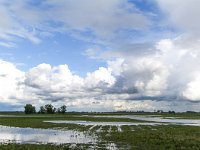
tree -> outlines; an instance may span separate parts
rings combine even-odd
[[[46,104],[45,107],[46,113],[50,114],[54,114],[56,110],[56,109],[53,105],[49,104]]]
[[[168,111],[168,113],[173,114],[175,114],[175,111]]]
[[[57,113],[61,113],[61,109],[59,108],[57,108]]]
[[[64,105],[59,108],[57,110],[58,113],[63,113],[63,115],[66,111],[66,105]]]
[[[38,113],[43,114],[47,111],[45,109],[44,106],[41,106],[39,112]]]
[[[31,104],[26,104],[24,107],[25,111],[24,109],[25,114],[32,114],[36,112],[35,108],[36,107]]]
[[[61,111],[61,113],[65,113],[66,111],[66,105],[64,105],[60,107]]]

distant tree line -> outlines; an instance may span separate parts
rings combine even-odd
[[[64,114],[66,111],[66,106],[64,105],[60,106],[62,107],[56,108],[51,104],[46,104],[45,106],[41,106],[38,112],[36,112],[36,110],[35,106],[34,106],[31,104],[27,104],[24,106],[24,110],[25,114],[32,114],[36,113],[43,114],[49,114],[60,113]]]

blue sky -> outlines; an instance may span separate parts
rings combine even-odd
[[[106,66],[105,61],[90,59],[85,55],[85,50],[93,48],[97,48],[103,51],[110,48],[113,44],[118,46],[115,42],[130,42],[129,38],[135,42],[152,42],[152,40],[156,40],[161,37],[160,33],[165,32],[170,35],[165,35],[165,37],[171,36],[173,34],[167,26],[156,25],[158,21],[162,20],[160,11],[155,1],[141,0],[131,0],[127,1],[128,5],[136,7],[137,11],[141,11],[147,15],[151,13],[155,14],[146,19],[149,19],[153,25],[144,30],[137,30],[133,29],[129,30],[128,28],[119,35],[114,35],[116,36],[104,41],[98,42],[99,38],[94,35],[93,31],[77,31],[78,33],[84,35],[80,37],[77,35],[71,35],[70,30],[65,32],[60,32],[46,31],[45,27],[40,29],[34,28],[31,23],[27,25],[28,30],[38,30],[44,32],[49,32],[50,35],[42,36],[38,32],[39,43],[30,41],[26,38],[22,38],[14,35],[15,41],[12,42],[11,46],[0,46],[1,58],[12,62],[18,64],[18,68],[23,69],[21,70],[26,71],[30,68],[42,63],[48,63],[54,66],[61,64],[68,64],[73,71],[82,76],[85,76],[87,72],[93,71],[97,69],[101,66]],[[6,4],[11,6],[17,3],[22,3],[28,8],[37,9],[34,11],[44,11],[41,9],[46,9],[45,11],[51,8],[51,7],[42,3],[46,2],[36,1],[17,2],[17,1],[13,4]],[[59,28],[64,24],[60,21],[48,20],[49,24],[49,28]],[[129,11],[135,11],[135,8],[130,8]],[[113,32],[120,32],[120,28]],[[8,44],[11,43],[6,41],[2,41]],[[26,24],[21,23],[22,26]],[[90,28],[89,26],[85,28]],[[85,40],[84,38],[89,39]],[[84,14],[82,17],[84,18]]]
[[[91,43],[81,41],[73,38],[65,34],[61,34],[57,33],[53,37],[49,37],[42,39],[42,42],[38,44],[31,43],[31,42],[24,39],[17,43],[16,47],[9,48],[5,47],[2,46],[1,51],[2,58],[18,64],[18,68],[23,69],[21,70],[26,71],[30,68],[42,63],[48,63],[54,66],[56,66],[60,64],[68,64],[72,69],[73,67],[73,71],[82,76],[85,76],[87,72],[93,71],[94,70],[100,66],[105,65],[105,63],[101,61],[93,60],[95,59],[90,59],[84,55],[84,51],[90,47],[91,47]]]
[[[57,53],[61,52],[63,54],[67,53],[66,54],[66,56],[78,57],[79,58],[80,56],[80,59],[76,59],[79,61],[83,55],[80,55],[87,49],[96,46],[107,46],[107,41],[103,41],[100,43],[94,41],[98,40],[100,39],[95,39],[96,35],[94,35],[94,31],[88,32],[87,29],[83,29],[86,31],[78,31],[77,30],[77,35],[71,35],[70,31],[73,34],[76,34],[75,32],[69,30],[69,31],[64,32],[56,32],[45,30],[45,28],[39,29],[33,27],[32,24],[28,24],[26,28],[31,31],[32,30],[38,30],[38,32],[42,31],[43,32],[49,32],[50,35],[42,36],[38,33],[38,37],[36,38],[39,38],[40,42],[36,43],[31,41],[26,38],[21,38],[17,36],[11,37],[16,39],[13,43],[15,45],[12,47],[1,46],[1,53],[12,53],[18,61],[22,61],[22,62],[19,63],[23,63],[23,61],[28,65],[27,61],[22,59],[24,59],[30,56],[30,55],[34,55],[34,57],[38,55],[41,55],[45,53]],[[136,9],[143,10],[149,12],[149,11],[153,13],[155,11],[154,8],[156,8],[155,4],[153,3],[142,1],[138,0],[140,1],[131,1],[130,0],[129,5],[135,5],[139,8]],[[145,35],[146,32],[150,32],[148,30],[142,31],[135,30],[129,31],[127,28],[127,31],[121,32],[127,36],[134,36],[134,38],[146,36]],[[23,2],[27,5],[32,8],[37,10],[39,5],[43,5],[42,10],[45,5],[40,2],[36,2],[29,1],[25,2]],[[49,28],[61,28],[59,27],[63,24],[62,22],[58,23],[55,20],[55,23],[53,22],[54,20],[48,20],[49,24]],[[54,61],[46,60],[42,60],[45,62],[50,62],[53,66],[55,63],[55,65],[63,63],[63,61],[60,61],[63,59],[55,59]],[[80,37],[79,38],[78,34],[82,34],[84,36]],[[21,23],[22,27],[24,25],[25,27],[25,24]],[[121,31],[117,29],[115,32]],[[119,37],[112,37],[115,38],[120,38],[120,34]],[[47,6],[44,8],[49,9]],[[88,28],[90,31],[89,26],[85,28]],[[38,64],[42,62],[40,61],[39,60]],[[68,61],[64,62],[64,63],[68,63]],[[134,11],[134,9],[132,10],[129,11]],[[157,18],[159,17],[155,17],[153,18]],[[85,39],[89,39],[88,41]],[[113,39],[109,39],[107,40],[111,40]],[[34,65],[36,64],[38,63],[34,63]],[[10,3],[9,6],[11,5]],[[151,9],[148,8],[150,7]]]
[[[200,96],[199,86],[200,80],[199,59],[200,55],[199,48],[199,27],[200,23],[198,17],[200,3],[196,0],[189,1],[157,0],[99,0],[95,1],[91,0],[62,0],[58,1],[54,0],[46,0],[42,1],[36,0],[13,0],[9,1],[3,0],[0,3],[0,15],[3,19],[0,22],[0,71],[0,111],[5,106],[10,110],[22,110],[24,103],[32,103],[38,107],[47,103],[52,103],[56,106],[64,104],[71,110],[83,111],[143,110],[152,111],[156,109],[184,111],[188,109],[195,109],[199,106]],[[190,105],[190,107],[184,107],[184,103]]]

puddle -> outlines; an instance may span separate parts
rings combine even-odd
[[[1,126],[0,124],[0,143],[19,143],[26,144],[24,143],[41,144],[46,144],[50,143],[55,144],[73,143],[77,144],[82,143],[86,144],[93,143],[93,145],[96,141],[96,138],[92,136],[90,136],[85,133],[77,131],[72,130],[62,131],[50,129],[43,129],[23,128],[13,127]]]
[[[152,122],[163,123],[167,123],[179,125],[197,126],[200,126],[200,120],[188,119],[179,119],[171,117],[169,118],[170,117],[166,118],[160,117],[158,116],[154,117],[147,115],[149,116],[145,116],[137,115],[139,116],[133,115],[122,115],[118,116],[93,116],[96,117],[101,117],[116,118],[123,118],[134,119],[139,120]]]
[[[84,125],[88,126],[86,125],[99,126],[115,126],[130,125],[159,125],[162,123],[148,122],[101,122],[85,121],[71,121],[65,120],[67,121],[63,120],[57,120],[53,121],[53,120],[51,121],[43,121],[45,122],[54,123],[58,123],[73,124]]]

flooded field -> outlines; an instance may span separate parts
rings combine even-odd
[[[100,122],[84,121],[75,121],[59,120],[54,120],[50,121],[46,121],[44,122],[55,123],[59,123],[72,124],[85,125],[89,126],[87,125],[98,126],[120,126],[129,125],[127,126],[136,125],[151,125],[149,126],[156,125],[161,125],[161,123],[147,122]]]
[[[117,115],[113,114],[105,115],[93,115],[95,114],[87,115],[36,115],[25,115],[21,114],[19,115],[0,115],[0,149],[6,148],[9,149],[17,149],[11,147],[21,147],[21,149],[30,150],[42,149],[46,150],[83,149],[102,149],[113,150],[128,149],[126,150],[138,149],[138,150],[147,148],[151,150],[158,149],[200,149],[200,140],[199,136],[200,130],[200,119],[197,119],[200,115],[197,114],[195,120],[193,115],[188,115],[187,118],[191,117],[191,119],[184,119],[185,115],[180,114],[176,116],[171,115],[125,115],[121,114]]]
[[[63,131],[48,129],[40,129],[26,128],[12,127],[4,126],[0,126],[0,143],[25,143],[46,144],[50,143],[55,144],[74,143],[79,144],[77,143],[82,143],[86,144],[90,143],[94,143],[97,141],[96,140],[95,136],[89,136],[88,134],[81,132],[71,130]]]
[[[110,126],[114,126],[131,125],[163,125],[170,124],[181,125],[196,126],[200,126],[200,120],[192,119],[178,119],[173,117],[169,117],[165,118],[158,116],[147,116],[125,115],[121,115],[119,116],[93,116],[91,117],[96,117],[115,118],[125,118],[132,119],[140,121],[148,121],[146,122],[101,122],[83,121],[76,121],[60,120],[56,120],[46,121],[44,122],[55,123],[62,123],[71,124],[88,125],[97,125],[106,126],[106,125]]]
[[[156,115],[152,116],[148,115],[144,116],[138,115],[140,116],[134,115],[121,115],[119,116],[101,116],[101,117],[116,118],[123,118],[134,119],[139,120],[152,122],[163,123],[168,123],[177,125],[181,125],[196,126],[200,126],[200,120],[194,119],[181,119],[173,117],[164,117],[166,118],[159,116],[154,116]],[[100,116],[93,116],[95,117],[99,117]]]

